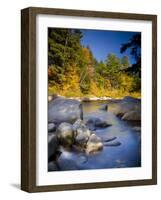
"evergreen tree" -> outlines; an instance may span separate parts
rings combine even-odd
[[[107,56],[106,62],[107,72],[106,70],[107,76],[107,77],[110,81],[112,87],[114,88],[118,88],[119,86],[119,77],[121,66],[121,62],[120,60],[115,54],[111,53]]]
[[[120,47],[120,52],[123,53],[127,50],[129,49],[130,51],[130,53],[134,58],[136,62],[130,67],[129,68],[127,71],[132,72],[130,73],[135,74],[139,77],[141,77],[141,34],[139,33],[137,34],[136,34],[126,43],[122,44],[121,49]]]
[[[71,65],[74,63],[78,63],[79,55],[79,53],[81,49],[80,40],[82,36],[80,30],[71,29],[49,28],[48,33],[48,64],[50,69],[49,82],[62,83],[65,79],[66,74],[70,71]]]

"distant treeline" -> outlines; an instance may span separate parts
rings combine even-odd
[[[83,37],[83,33],[77,29],[71,29],[49,28],[48,31],[48,86],[50,95],[54,93],[70,97],[71,96],[75,97],[86,96],[104,96],[119,97],[127,95],[140,96],[141,84],[141,38],[140,34],[134,35],[131,39],[121,46],[120,51],[122,53],[129,49],[131,54],[134,58],[136,62],[131,66],[128,56],[123,56],[122,58],[118,58],[115,54],[111,53],[107,55],[107,58],[103,61],[98,62],[94,56],[89,46],[86,47],[81,45],[81,38]]]

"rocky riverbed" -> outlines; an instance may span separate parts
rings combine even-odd
[[[67,170],[94,169],[129,167],[139,167],[141,164],[141,100],[130,97],[125,97],[124,99],[116,100],[112,99],[104,100],[82,101],[73,99],[69,99],[62,97],[56,97],[49,102],[48,111],[48,171]]]

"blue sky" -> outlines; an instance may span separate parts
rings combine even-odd
[[[121,54],[120,51],[121,44],[126,43],[131,37],[137,33],[138,32],[131,32],[117,31],[113,31],[95,30],[82,30],[84,29],[80,30],[83,32],[83,37],[81,40],[81,44],[85,46],[89,46],[94,56],[98,61],[103,60],[105,60],[107,56],[109,53],[113,53],[120,57],[120,58],[125,55],[129,56],[129,61],[130,59],[131,64],[135,62],[133,58],[130,55],[129,51],[124,52],[126,53]]]

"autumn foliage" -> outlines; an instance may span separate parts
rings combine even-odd
[[[100,96],[121,97],[127,95],[136,96],[136,97],[140,96],[141,90],[141,79],[140,74],[134,73],[130,73],[128,69],[132,67],[127,56],[123,56],[120,60],[115,54],[108,54],[106,60],[98,62],[94,57],[91,50],[89,46],[85,47],[81,45],[81,38],[84,36],[80,30],[69,29],[49,28],[48,33],[48,88],[50,94],[58,94],[70,97],[93,96],[102,97]],[[138,62],[137,65],[138,69],[142,68],[141,67]],[[125,47],[121,50],[125,52]]]

